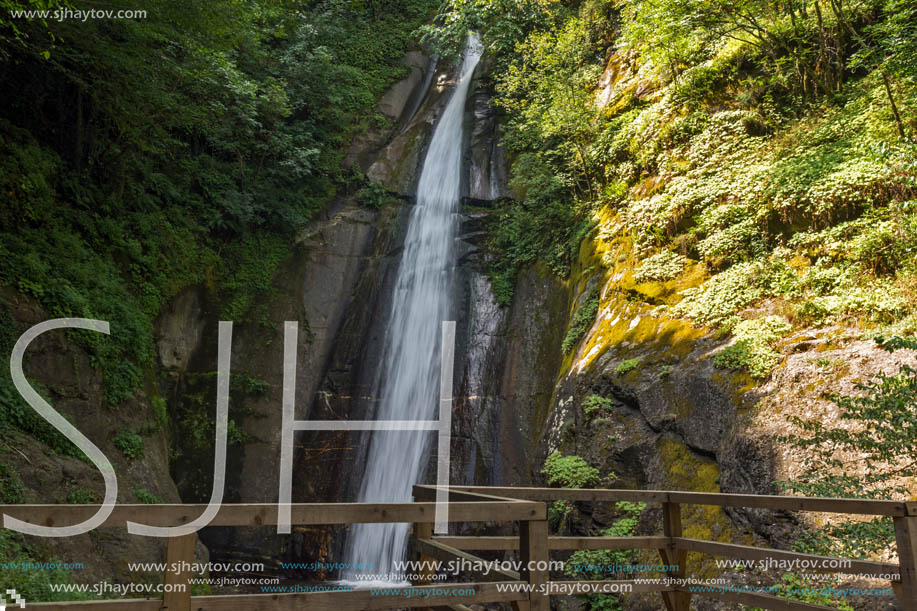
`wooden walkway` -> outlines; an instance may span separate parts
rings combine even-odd
[[[917,502],[817,498],[663,491],[529,488],[451,487],[449,493],[449,522],[518,523],[517,536],[433,536],[436,487],[414,486],[415,502],[379,504],[292,504],[292,524],[321,525],[384,522],[413,522],[412,550],[417,560],[467,561],[465,567],[483,560],[470,551],[517,551],[523,569],[518,573],[506,570],[464,574],[472,583],[432,583],[432,575],[418,581],[410,598],[406,589],[384,596],[368,591],[192,596],[187,585],[191,574],[166,572],[165,581],[176,589],[161,598],[57,603],[28,603],[28,607],[51,611],[75,610],[98,611],[286,611],[305,609],[344,611],[402,608],[465,609],[469,603],[507,603],[516,611],[548,611],[553,590],[584,584],[608,584],[611,588],[630,587],[632,592],[658,592],[667,611],[688,611],[692,596],[702,596],[778,611],[830,609],[822,606],[752,592],[691,592],[685,583],[687,554],[696,553],[746,560],[809,561],[833,560],[822,556],[688,538],[683,535],[681,505],[705,505],[893,517],[900,564],[852,560],[841,568],[816,568],[813,573],[843,572],[877,576],[899,575],[899,580],[890,582],[903,611],[917,611]],[[546,502],[557,500],[599,502],[629,501],[661,504],[663,518],[659,536],[621,537],[556,537],[548,534]],[[551,550],[606,550],[657,549],[663,564],[678,567],[657,583],[626,581],[551,581],[547,568]],[[101,527],[124,528],[127,520],[158,526],[181,526],[202,514],[206,505],[118,505]],[[32,524],[63,526],[84,521],[97,511],[98,505],[10,505],[0,507],[2,513]],[[224,504],[210,524],[214,526],[277,525],[277,504]],[[169,539],[166,562],[193,563],[194,534]]]

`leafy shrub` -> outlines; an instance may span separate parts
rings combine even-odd
[[[374,182],[367,182],[367,184],[358,190],[356,194],[356,198],[358,203],[363,206],[377,209],[390,204],[398,202],[398,199],[387,189],[381,184]]]
[[[134,490],[134,494],[138,501],[143,504],[162,504],[165,502],[163,500],[154,494],[142,488],[138,488]]]
[[[750,304],[765,294],[761,286],[763,280],[767,278],[768,266],[761,262],[746,262],[734,265],[725,271],[709,279],[702,287],[685,289],[681,294],[684,299],[673,307],[673,312],[677,315],[690,317],[704,324],[714,324],[721,323],[735,313],[740,308]]]
[[[686,262],[685,257],[677,253],[671,251],[665,250],[644,260],[634,273],[634,280],[639,283],[646,282],[657,282],[669,280],[676,277],[684,270]]]
[[[612,412],[614,405],[613,399],[594,394],[590,394],[583,402],[583,407],[586,415],[590,416],[598,412]]]
[[[564,456],[558,451],[554,451],[546,460],[542,473],[546,476],[548,485],[569,488],[584,488],[597,484],[600,479],[599,470],[590,465],[582,458],[576,455]]]
[[[18,475],[14,469],[4,462],[0,462],[0,504],[19,504],[24,502],[25,498],[25,489]]]
[[[3,529],[0,533],[0,581],[5,589],[14,589],[29,602],[51,602],[95,599],[100,597],[85,592],[52,590],[51,585],[58,589],[61,584],[71,584],[75,582],[68,570],[57,568],[50,568],[46,570],[21,570],[18,565],[28,563],[55,562],[54,559],[32,547],[25,545],[21,537],[12,531]]]
[[[576,346],[594,322],[600,303],[597,289],[576,311],[570,324],[570,326],[562,342],[562,350],[564,354],[570,353]]]
[[[136,432],[129,430],[125,430],[120,432],[114,437],[113,442],[116,448],[120,450],[127,459],[132,460],[142,459],[145,455],[145,451],[143,438]]]
[[[561,530],[566,522],[573,514],[575,510],[575,506],[572,502],[565,500],[557,500],[548,506],[548,520],[550,527],[556,530]]]
[[[74,486],[69,489],[66,499],[67,504],[93,504],[98,503],[98,496],[93,490],[78,486]]]
[[[628,359],[622,361],[616,366],[615,370],[615,374],[620,376],[628,373],[638,368],[642,360],[639,356],[634,358]]]
[[[75,445],[36,412],[19,394],[8,375],[0,372],[0,430],[5,434],[9,434],[10,430],[18,430],[44,443],[52,453],[68,456],[89,462],[88,457]],[[45,395],[37,385],[31,384],[40,394]]]
[[[766,316],[760,318],[742,321],[735,326],[733,333],[736,340],[734,344],[725,348],[714,356],[714,364],[719,367],[736,370],[747,370],[753,378],[765,378],[779,362],[779,354],[772,348],[775,342],[792,328],[781,316]]]
[[[601,566],[626,565],[632,562],[635,550],[578,550],[572,554],[564,564],[564,573],[572,577],[584,577],[588,579],[600,579],[615,578],[597,568]],[[645,503],[632,503],[625,501],[619,501],[615,507],[623,516],[602,532],[602,536],[615,537],[633,536],[636,532],[637,522],[645,507]]]
[[[853,607],[843,599],[835,600],[824,591],[827,587],[816,584],[810,579],[795,573],[786,573],[781,578],[781,587],[774,592],[777,597],[792,600],[796,600],[811,604],[831,607],[845,611],[853,611]],[[834,578],[829,580],[831,586],[837,586],[840,579]]]

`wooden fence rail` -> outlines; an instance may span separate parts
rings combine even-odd
[[[164,578],[169,590],[161,598],[57,603],[28,603],[46,611],[80,610],[93,611],[252,611],[285,611],[302,608],[339,611],[398,608],[467,609],[469,603],[507,603],[517,611],[550,611],[550,597],[569,592],[572,587],[609,588],[613,591],[659,592],[667,611],[687,611],[692,596],[703,596],[779,611],[817,610],[825,607],[753,592],[694,592],[686,576],[686,560],[689,552],[741,559],[822,562],[842,559],[683,537],[681,505],[689,504],[886,516],[894,519],[899,564],[853,560],[844,566],[824,565],[818,572],[842,572],[878,576],[899,575],[891,584],[903,611],[917,611],[917,502],[882,501],[660,491],[479,487],[450,487],[448,522],[517,523],[518,536],[433,536],[436,487],[414,486],[414,503],[379,503],[291,504],[291,523],[302,525],[413,522],[412,547],[415,560],[466,561],[461,566],[473,567],[485,560],[469,552],[518,552],[521,570],[464,571],[471,583],[432,583],[434,575],[427,574],[410,588],[396,588],[383,595],[364,589],[341,592],[310,592],[191,596],[188,573],[167,572]],[[662,512],[661,535],[632,537],[565,537],[549,535],[545,502],[557,500],[592,502],[630,501],[661,504]],[[638,583],[634,580],[592,581],[551,580],[548,568],[552,550],[584,550],[656,549],[670,570],[659,582]],[[101,527],[124,528],[127,520],[158,526],[182,526],[203,513],[205,505],[118,505]],[[99,510],[97,505],[14,505],[0,507],[0,512],[31,524],[60,527],[82,522]],[[278,524],[277,504],[223,504],[210,524],[214,526],[266,526]],[[195,534],[169,538],[166,561],[193,564]]]
[[[897,575],[899,579],[889,580],[903,611],[917,611],[917,501],[902,501],[757,495],[648,490],[572,489],[457,486],[452,490],[468,493],[484,492],[492,496],[533,501],[614,502],[623,501],[661,504],[663,512],[662,537],[547,537],[548,550],[605,549],[658,549],[664,565],[676,565],[679,569],[668,573],[667,578],[678,580],[673,591],[661,591],[667,611],[687,611],[692,594],[776,610],[830,609],[826,607],[753,592],[692,592],[689,585],[684,585],[686,556],[690,552],[754,561],[761,560],[818,562],[820,567],[812,572],[860,574],[881,578]],[[705,505],[893,517],[899,563],[864,561],[687,538],[682,535],[681,505]],[[436,542],[462,550],[515,550],[517,545],[515,537],[444,537],[435,537]],[[434,487],[416,486],[415,498],[427,499]]]

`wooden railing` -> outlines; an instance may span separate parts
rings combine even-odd
[[[898,575],[899,579],[891,581],[894,594],[904,611],[917,611],[917,501],[898,501],[666,491],[486,487],[461,486],[451,488],[454,492],[477,493],[529,501],[614,502],[625,501],[661,504],[662,510],[662,536],[614,537],[568,537],[550,536],[538,547],[540,559],[547,560],[550,550],[616,550],[657,549],[663,564],[676,567],[658,585],[628,581],[566,581],[549,583],[561,585],[608,583],[618,586],[629,584],[634,592],[658,591],[668,611],[687,611],[692,595],[717,599],[779,611],[831,609],[827,607],[756,592],[724,591],[699,591],[687,583],[686,560],[689,552],[746,560],[805,561],[818,564],[812,573],[846,573],[877,577]],[[683,536],[681,505],[698,505],[893,517],[899,564],[828,557],[802,553],[688,538]],[[519,545],[517,537],[475,537],[443,536],[431,538],[433,542],[457,551],[514,550]],[[533,594],[530,600],[532,609],[549,609],[544,597]],[[419,486],[415,488],[415,498],[428,499],[435,488]]]
[[[191,596],[188,573],[166,572],[165,582],[169,587],[163,598],[57,603],[28,603],[46,611],[70,609],[93,611],[189,611],[217,611],[319,609],[342,611],[365,609],[414,608],[464,609],[468,603],[508,603],[517,611],[548,611],[550,597],[587,584],[632,592],[659,592],[668,611],[687,611],[692,596],[703,596],[780,611],[825,609],[829,608],[754,592],[692,592],[685,570],[688,552],[750,560],[817,561],[840,559],[683,537],[681,505],[704,505],[886,516],[894,519],[899,564],[853,560],[841,568],[826,564],[812,571],[901,576],[891,584],[903,611],[917,611],[917,502],[910,502],[658,491],[477,487],[452,487],[449,491],[448,522],[517,523],[517,536],[433,536],[436,487],[414,486],[414,503],[349,504],[292,504],[291,524],[314,525],[413,522],[412,547],[415,560],[467,561],[461,566],[477,566],[485,561],[469,551],[518,551],[521,571],[469,569],[464,573],[473,583],[434,583],[430,574],[413,586],[382,595],[363,589],[345,592],[311,592]],[[596,502],[628,501],[662,504],[662,535],[626,537],[565,537],[549,535],[545,502],[558,500]],[[551,550],[610,550],[655,549],[672,570],[656,582],[628,580],[600,581],[551,581],[548,569]],[[205,505],[118,505],[101,527],[124,528],[127,520],[158,526],[178,526],[189,523],[204,511]],[[0,512],[31,524],[65,526],[85,521],[99,509],[91,505],[0,505]],[[277,524],[277,504],[224,504],[210,524],[214,526],[268,526]],[[166,562],[193,564],[194,534],[169,539]]]

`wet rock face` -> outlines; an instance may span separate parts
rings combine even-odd
[[[493,87],[489,77],[489,65],[486,60],[481,62],[474,76],[473,88],[466,107],[466,119],[469,124],[469,136],[466,144],[465,167],[466,176],[463,182],[463,194],[473,199],[489,201],[508,196],[507,177],[504,148],[501,141],[497,114],[492,105]]]
[[[157,351],[161,367],[167,371],[182,373],[186,370],[192,355],[201,342],[205,325],[204,310],[205,297],[200,287],[191,287],[178,294],[162,311],[157,322]]]
[[[419,104],[426,93],[424,85],[428,86],[436,65],[426,55],[418,51],[410,51],[402,58],[401,62],[409,71],[408,76],[395,84],[382,96],[377,105],[377,110],[390,119],[403,123],[411,119]]]
[[[369,264],[380,227],[391,221],[392,214],[345,204],[302,234],[273,280],[272,290],[259,305],[258,317],[250,315],[234,324],[231,369],[235,380],[254,381],[262,388],[257,392],[245,391],[245,382],[231,391],[230,416],[244,436],[244,444],[229,445],[225,500],[229,502],[277,502],[280,477],[284,343],[284,321],[298,321],[298,336],[295,417],[300,420],[314,418],[313,406],[346,317],[353,307],[357,288]],[[271,567],[292,556],[305,535],[303,530],[296,537],[278,536],[275,528],[208,528],[201,534],[217,558],[231,557],[262,562]],[[340,478],[334,454],[319,462],[301,461],[294,468],[293,501],[337,501]],[[204,502],[209,498],[210,475],[181,458],[173,467],[185,500]],[[216,315],[211,316],[201,345],[188,368],[194,375],[216,371]],[[181,413],[201,391],[212,413],[214,377],[205,380],[203,389],[193,385],[193,375],[176,383],[175,409]],[[308,547],[319,549],[325,533],[318,529]],[[176,436],[180,446],[186,438],[180,430]]]

